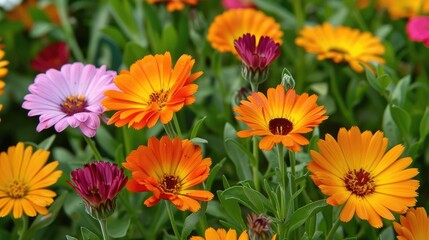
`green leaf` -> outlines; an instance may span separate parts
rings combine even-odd
[[[200,210],[196,212],[191,214],[185,219],[184,224],[181,235],[181,239],[188,239],[189,234],[194,230],[196,226],[199,221],[205,214],[207,207],[207,202],[203,202],[202,204],[201,202],[201,208]]]
[[[411,122],[411,118],[408,112],[404,110],[404,109],[400,107],[395,105],[391,105],[390,109],[392,116],[392,117],[396,124],[399,129],[402,136],[405,140],[408,146],[410,136]]]
[[[226,158],[223,158],[222,160],[213,167],[211,168],[210,173],[206,181],[205,189],[209,191],[210,191],[213,183],[219,171],[223,166],[226,161]]]
[[[145,48],[144,48],[140,45],[134,42],[129,42],[125,44],[124,55],[123,54],[124,62],[127,66],[129,66],[138,60],[143,58],[145,55],[149,54],[149,51]]]
[[[235,223],[235,225],[239,226],[239,228],[243,229],[247,228],[242,218],[240,205],[238,204],[237,200],[233,199],[226,200],[223,196],[222,191],[218,190],[217,193],[218,198],[220,202],[220,204],[224,210],[231,218],[232,219],[228,219],[230,223],[231,222]],[[236,228],[235,228],[235,229],[239,230]]]
[[[383,87],[380,82],[379,82],[374,74],[367,68],[365,68],[366,75],[369,85],[373,88],[378,92],[383,95],[385,91]]]
[[[167,24],[164,28],[163,30],[161,43],[162,51],[162,52],[166,51],[170,51],[173,57],[173,58],[178,57],[177,54],[177,50],[178,38],[179,38],[177,33],[173,25],[171,24]]]
[[[127,215],[125,215],[125,218],[109,218],[107,222],[107,225],[108,235],[114,238],[118,238],[125,237],[129,228],[131,220],[131,218]]]
[[[46,227],[50,225],[57,217],[65,201],[66,197],[68,193],[67,192],[63,192],[59,197],[55,199],[54,203],[49,207],[48,212],[50,212],[46,215],[38,215],[31,225],[28,231],[33,234],[34,234],[41,229]]]
[[[391,96],[391,100],[392,104],[394,104],[400,107],[403,107],[405,102],[406,96],[410,82],[410,76],[408,75],[401,79],[395,87],[393,91]]]
[[[193,127],[191,132],[190,139],[194,138],[196,137],[199,130],[202,124],[207,117],[208,116],[205,116],[203,117],[197,121],[195,123]]]
[[[226,123],[224,129],[224,145],[227,155],[231,159],[235,166],[238,177],[240,181],[252,179],[252,175],[250,170],[249,161],[249,151],[242,150],[243,148],[229,142],[227,142],[233,140],[237,141],[236,131],[230,123]]]
[[[80,239],[67,235],[66,234],[66,239],[69,240],[78,240]]]
[[[55,25],[51,24],[53,23],[45,22],[36,22],[32,28],[30,32],[30,36],[33,38],[38,38],[46,35],[50,32],[55,29]]]
[[[100,125],[100,126],[97,130],[97,134],[95,135],[95,139],[96,139],[100,147],[105,151],[112,157],[115,156],[115,151],[117,148],[119,144],[119,143],[107,130],[104,126]]]
[[[227,189],[222,192],[222,196],[227,200],[233,199],[239,202],[250,209],[257,214],[266,212],[268,210],[274,213],[274,208],[271,204],[269,200],[259,192],[249,187],[243,186],[234,186]]]
[[[382,127],[383,131],[385,135],[389,140],[388,145],[389,148],[399,143],[400,143],[400,138],[398,128],[394,120],[393,120],[389,105],[387,105],[383,114]]]
[[[124,47],[127,42],[127,41],[123,34],[120,30],[113,26],[105,26],[101,31],[114,42],[119,46],[122,48]]]
[[[53,135],[45,139],[37,145],[37,148],[40,149],[49,150],[56,137],[56,136],[54,133]]]
[[[296,210],[292,215],[287,221],[286,226],[288,234],[304,224],[307,220],[310,217],[314,214],[320,211],[329,205],[326,203],[326,199],[323,199],[316,201],[306,205]]]
[[[208,142],[207,140],[202,138],[196,137],[189,140],[194,144],[207,144]]]
[[[420,122],[419,131],[420,138],[419,141],[422,142],[424,141],[426,137],[429,133],[429,107],[427,106]]]
[[[138,29],[133,18],[132,10],[130,5],[130,1],[114,0],[109,0],[109,1],[113,15],[118,23],[122,27],[127,29],[127,31],[134,33],[138,32]]]
[[[83,239],[84,240],[100,240],[100,239],[96,234],[92,232],[88,229],[84,227],[81,227],[81,232]]]

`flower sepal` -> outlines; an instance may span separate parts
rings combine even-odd
[[[85,205],[85,209],[86,213],[90,215],[93,218],[97,220],[104,220],[111,216],[114,212],[116,208],[116,198],[114,199],[108,199],[105,201],[97,205],[92,204],[86,201],[84,201]]]

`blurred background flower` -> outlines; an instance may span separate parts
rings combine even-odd
[[[11,21],[18,21],[24,24],[27,30],[31,29],[34,25],[34,21],[32,16],[30,12],[33,9],[40,9],[48,18],[51,22],[56,24],[60,24],[60,20],[58,11],[55,5],[50,3],[44,4],[43,6],[39,6],[38,0],[24,0],[14,8],[10,9],[6,14],[6,18]]]
[[[427,16],[420,16],[409,19],[406,26],[406,31],[410,40],[412,41],[423,42],[425,46],[429,47],[429,17]]]
[[[396,222],[393,222],[393,226],[398,236],[397,237],[398,240],[408,240],[429,239],[429,218],[424,207],[419,207],[417,208],[409,208],[405,216],[400,216],[400,223]]]
[[[222,0],[222,4],[225,9],[229,9],[246,8],[254,8],[257,6],[251,1],[253,0]]]
[[[147,0],[149,4],[150,3],[153,4],[155,3],[166,2],[166,6],[168,11],[171,12],[176,11],[180,11],[184,9],[185,5],[196,5],[198,2],[198,0]]]
[[[37,55],[37,56],[32,59],[30,64],[33,69],[39,72],[45,72],[51,68],[59,70],[64,65],[69,62],[69,48],[65,42],[58,42],[49,45],[42,49]]]

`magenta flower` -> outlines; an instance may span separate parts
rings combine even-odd
[[[100,125],[100,118],[103,114],[104,108],[100,103],[104,96],[104,91],[117,88],[113,83],[113,79],[116,75],[116,71],[107,71],[105,66],[98,68],[90,64],[84,65],[81,63],[65,64],[60,70],[51,69],[46,72],[37,75],[34,83],[29,86],[30,93],[25,96],[22,108],[30,110],[27,116],[35,116],[40,115],[38,124],[36,130],[39,132],[50,127],[54,126],[56,131],[60,132],[69,126],[73,128],[79,127],[83,134],[89,137],[93,137],[97,129]]]
[[[253,0],[222,0],[222,3],[225,9],[230,9],[247,8],[254,8],[255,6],[252,1]]]
[[[68,63],[69,59],[69,49],[65,42],[58,42],[49,45],[39,52],[36,57],[31,60],[31,67],[35,70],[41,72],[45,72],[52,68],[56,69],[60,69],[62,65]]]
[[[427,16],[418,16],[420,17],[415,17],[410,19],[407,24],[406,27],[406,31],[411,41],[423,42],[425,46],[429,47],[429,17]]]
[[[242,72],[244,78],[254,84],[259,84],[266,80],[268,76],[268,67],[274,60],[278,58],[280,54],[280,49],[279,51],[280,44],[275,42],[269,37],[265,36],[261,36],[257,46],[255,35],[247,33],[233,42],[236,50],[244,65]]]
[[[99,161],[101,162],[94,162],[90,164],[85,164],[83,169],[77,169],[71,172],[71,178],[75,186],[69,181],[66,182],[72,187],[73,187],[83,200],[85,204],[86,212],[97,220],[105,219],[113,213],[116,207],[116,197],[125,185],[128,179],[125,177],[123,169],[118,169],[118,165],[107,162]]]

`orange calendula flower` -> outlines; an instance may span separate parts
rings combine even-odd
[[[136,129],[140,129],[146,126],[153,127],[157,122],[159,118],[163,124],[167,123],[173,118],[173,113],[181,110],[183,106],[192,104],[195,100],[194,93],[198,90],[198,85],[192,83],[203,73],[201,71],[191,74],[192,68],[195,62],[190,55],[182,55],[172,69],[171,53],[167,52],[163,55],[149,55],[131,65],[130,71],[123,70],[113,81],[119,90],[109,90],[104,93],[106,97],[101,103],[106,107],[106,111],[113,110],[118,111],[109,119],[109,124],[114,123],[118,127],[127,125]]]
[[[1,60],[4,58],[5,54],[6,53],[2,50],[2,46],[0,44],[0,78],[2,78],[6,76],[8,72],[8,70],[6,67],[9,63],[9,62],[5,60]],[[1,80],[0,81],[0,96],[3,95],[5,84],[5,82]],[[1,103],[0,106],[0,110],[1,112],[3,106]]]
[[[429,13],[429,0],[411,0],[413,1],[407,0],[378,0],[376,6],[379,8],[386,8],[389,14],[392,19],[409,18]]]
[[[230,228],[227,232],[225,229],[220,228],[216,230],[210,227],[211,228],[206,229],[205,234],[205,238],[198,236],[194,236],[189,239],[192,240],[248,240],[249,238],[247,233],[245,230],[237,239],[237,234],[236,230]]]
[[[198,2],[198,0],[147,0],[150,4],[162,2],[166,2],[167,4],[167,10],[170,12],[183,10],[186,4],[191,5],[196,5]]]
[[[317,106],[317,95],[310,96],[306,93],[298,95],[293,88],[286,91],[282,85],[278,85],[277,87],[268,89],[267,96],[260,92],[254,92],[248,97],[248,101],[243,99],[240,106],[234,107],[234,111],[239,115],[236,119],[245,123],[251,128],[248,130],[242,130],[237,133],[238,136],[244,138],[252,136],[264,136],[259,143],[259,148],[263,150],[269,150],[273,148],[276,143],[281,143],[290,150],[295,151],[300,151],[300,146],[309,144],[309,141],[301,135],[312,131],[312,128],[316,127],[328,117],[323,115],[326,111],[323,106]]]
[[[31,217],[35,216],[39,213],[44,215],[48,213],[47,207],[53,203],[56,193],[46,188],[56,183],[62,174],[62,171],[56,169],[60,163],[56,161],[46,164],[50,153],[48,151],[40,149],[34,152],[32,146],[24,147],[24,144],[21,142],[14,146],[9,147],[7,152],[0,152],[0,217],[4,217],[12,212],[14,218],[20,218],[24,214]]]
[[[208,201],[213,198],[213,194],[205,190],[194,190],[190,188],[204,182],[207,178],[210,172],[211,158],[202,159],[202,153],[200,147],[187,140],[182,140],[178,138],[171,140],[168,136],[164,136],[159,140],[155,137],[151,137],[148,141],[148,146],[141,146],[136,150],[132,151],[127,158],[123,166],[132,172],[132,179],[129,180],[125,188],[132,192],[151,192],[154,194],[143,203],[149,207],[153,206],[163,199],[171,201],[178,209],[183,211],[188,210],[195,212],[200,209],[200,205],[197,200],[204,201]]]
[[[410,208],[407,212],[405,216],[400,216],[400,223],[394,222],[393,226],[397,234],[398,234],[397,239],[400,240],[417,240],[421,239],[424,240],[429,239],[429,218],[427,215],[425,208],[421,207],[416,208]]]
[[[282,44],[282,39],[283,33],[280,28],[280,24],[277,23],[274,18],[267,16],[261,11],[249,8],[244,9],[231,9],[216,17],[214,21],[209,27],[207,39],[211,44],[213,48],[221,52],[229,52],[237,54],[234,44],[234,40],[235,40],[247,33],[255,35],[257,46],[259,40],[262,36],[266,36],[272,39],[276,43]]]
[[[385,60],[381,57],[384,53],[385,49],[380,40],[369,32],[361,32],[360,30],[342,26],[334,27],[328,23],[324,23],[323,25],[305,27],[299,32],[299,36],[294,42],[299,46],[303,47],[307,52],[317,54],[317,60],[332,59],[336,64],[340,63],[347,62],[354,71],[359,72],[364,72],[364,66],[372,68],[371,63],[385,64]]]
[[[318,141],[319,152],[311,150],[312,161],[308,163],[308,170],[312,173],[311,178],[324,194],[328,195],[327,203],[334,206],[345,204],[340,214],[340,220],[347,223],[356,213],[359,218],[368,221],[371,226],[378,228],[383,226],[382,218],[394,220],[395,218],[392,212],[405,213],[408,208],[415,205],[419,181],[412,179],[419,173],[417,168],[406,168],[413,162],[410,157],[399,158],[405,149],[402,145],[397,145],[387,151],[388,139],[384,137],[382,132],[378,131],[374,134],[369,131],[361,132],[358,127],[353,127],[348,131],[344,128],[340,129],[337,140],[327,133],[325,140]]]

